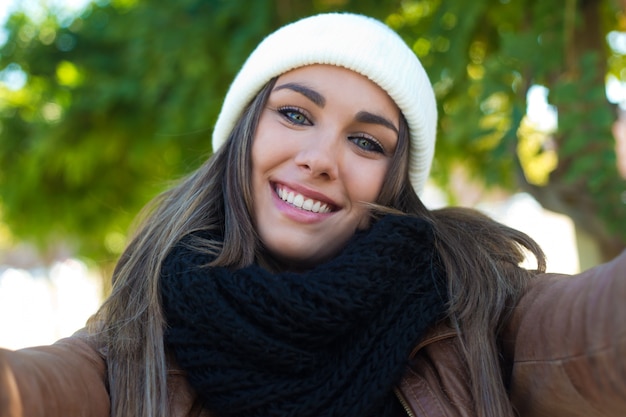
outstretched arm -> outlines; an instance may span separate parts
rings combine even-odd
[[[620,417],[626,415],[626,251],[608,263],[574,276],[545,275],[538,279],[520,301],[505,335],[505,353],[513,363],[510,391],[512,401],[520,416],[549,416],[553,417],[594,416]]]
[[[0,416],[8,417],[109,417],[109,398],[106,386],[106,367],[102,356],[79,336],[73,336],[49,346],[36,347],[14,351],[0,349]]]

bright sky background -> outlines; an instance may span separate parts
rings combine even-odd
[[[41,15],[44,7],[56,9],[62,14],[72,15],[84,8],[92,0],[0,0],[0,25],[2,28],[11,12],[17,9],[24,9],[35,18]],[[6,35],[3,29],[0,33],[0,44],[4,43]]]
[[[4,26],[11,13],[19,9],[24,10],[36,21],[46,16],[46,10],[54,10],[60,22],[67,21],[68,25],[87,5],[93,1],[97,2],[107,0],[0,0],[0,46],[6,42],[7,36]],[[9,64],[9,66],[0,72],[0,83],[4,83],[8,88],[13,90],[20,89],[26,81],[26,74],[22,72],[20,67],[15,64]]]

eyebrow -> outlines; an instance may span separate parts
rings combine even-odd
[[[285,89],[288,89],[296,92],[302,94],[318,106],[322,108],[325,106],[326,101],[325,97],[316,91],[302,84],[292,82],[280,85],[274,88],[274,91]],[[399,134],[398,128],[388,119],[382,116],[365,111],[359,111],[355,118],[358,122],[381,125],[386,127]]]
[[[397,134],[399,134],[398,128],[391,121],[386,118],[382,116],[365,111],[361,111],[356,115],[355,119],[360,122],[365,123],[378,124],[386,127],[392,130]]]
[[[300,93],[306,97],[318,106],[323,108],[325,106],[326,100],[321,94],[317,92],[312,89],[301,84],[295,83],[288,83],[281,85],[274,88],[274,91],[285,89],[289,89],[296,92]]]

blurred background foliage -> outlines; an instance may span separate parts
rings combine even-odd
[[[66,17],[51,8],[38,20],[21,10],[14,11],[6,24],[7,39],[0,49],[0,175],[0,241],[31,241],[51,257],[60,245],[103,265],[114,261],[124,247],[130,223],[142,206],[172,181],[196,168],[210,153],[210,134],[226,89],[247,55],[266,34],[287,22],[320,11],[349,11],[363,13],[382,19],[399,32],[423,62],[438,95],[440,124],[433,180],[447,192],[452,204],[458,201],[457,191],[450,185],[459,170],[471,181],[513,192],[523,190],[533,195],[545,208],[568,215],[590,237],[606,260],[626,246],[626,183],[618,170],[613,129],[620,107],[608,101],[605,91],[607,77],[620,82],[626,75],[624,51],[606,41],[626,30],[624,6],[616,0],[474,0],[466,2],[438,0],[389,1],[367,0],[176,0],[99,0],[89,4],[79,16]],[[527,117],[528,91],[541,85],[558,116],[558,128],[542,126]]]

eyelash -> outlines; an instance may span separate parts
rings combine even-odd
[[[297,107],[289,106],[285,106],[276,109],[284,118],[289,123],[298,126],[310,126],[312,123],[305,113],[305,111]],[[385,153],[384,149],[380,142],[370,136],[362,135],[355,136],[350,136],[349,140],[362,150],[366,152],[371,152],[383,154]],[[363,140],[367,141],[367,146],[371,147],[369,149],[359,145],[357,142]],[[304,121],[296,121],[293,117],[294,115],[303,117]]]
[[[350,141],[354,143],[357,146],[364,151],[369,152],[373,152],[383,154],[385,153],[384,149],[380,143],[380,142],[373,138],[368,136],[362,135],[354,136],[349,137]],[[367,141],[367,146],[371,146],[371,149],[367,149],[357,144],[357,141],[361,141],[363,140]]]

